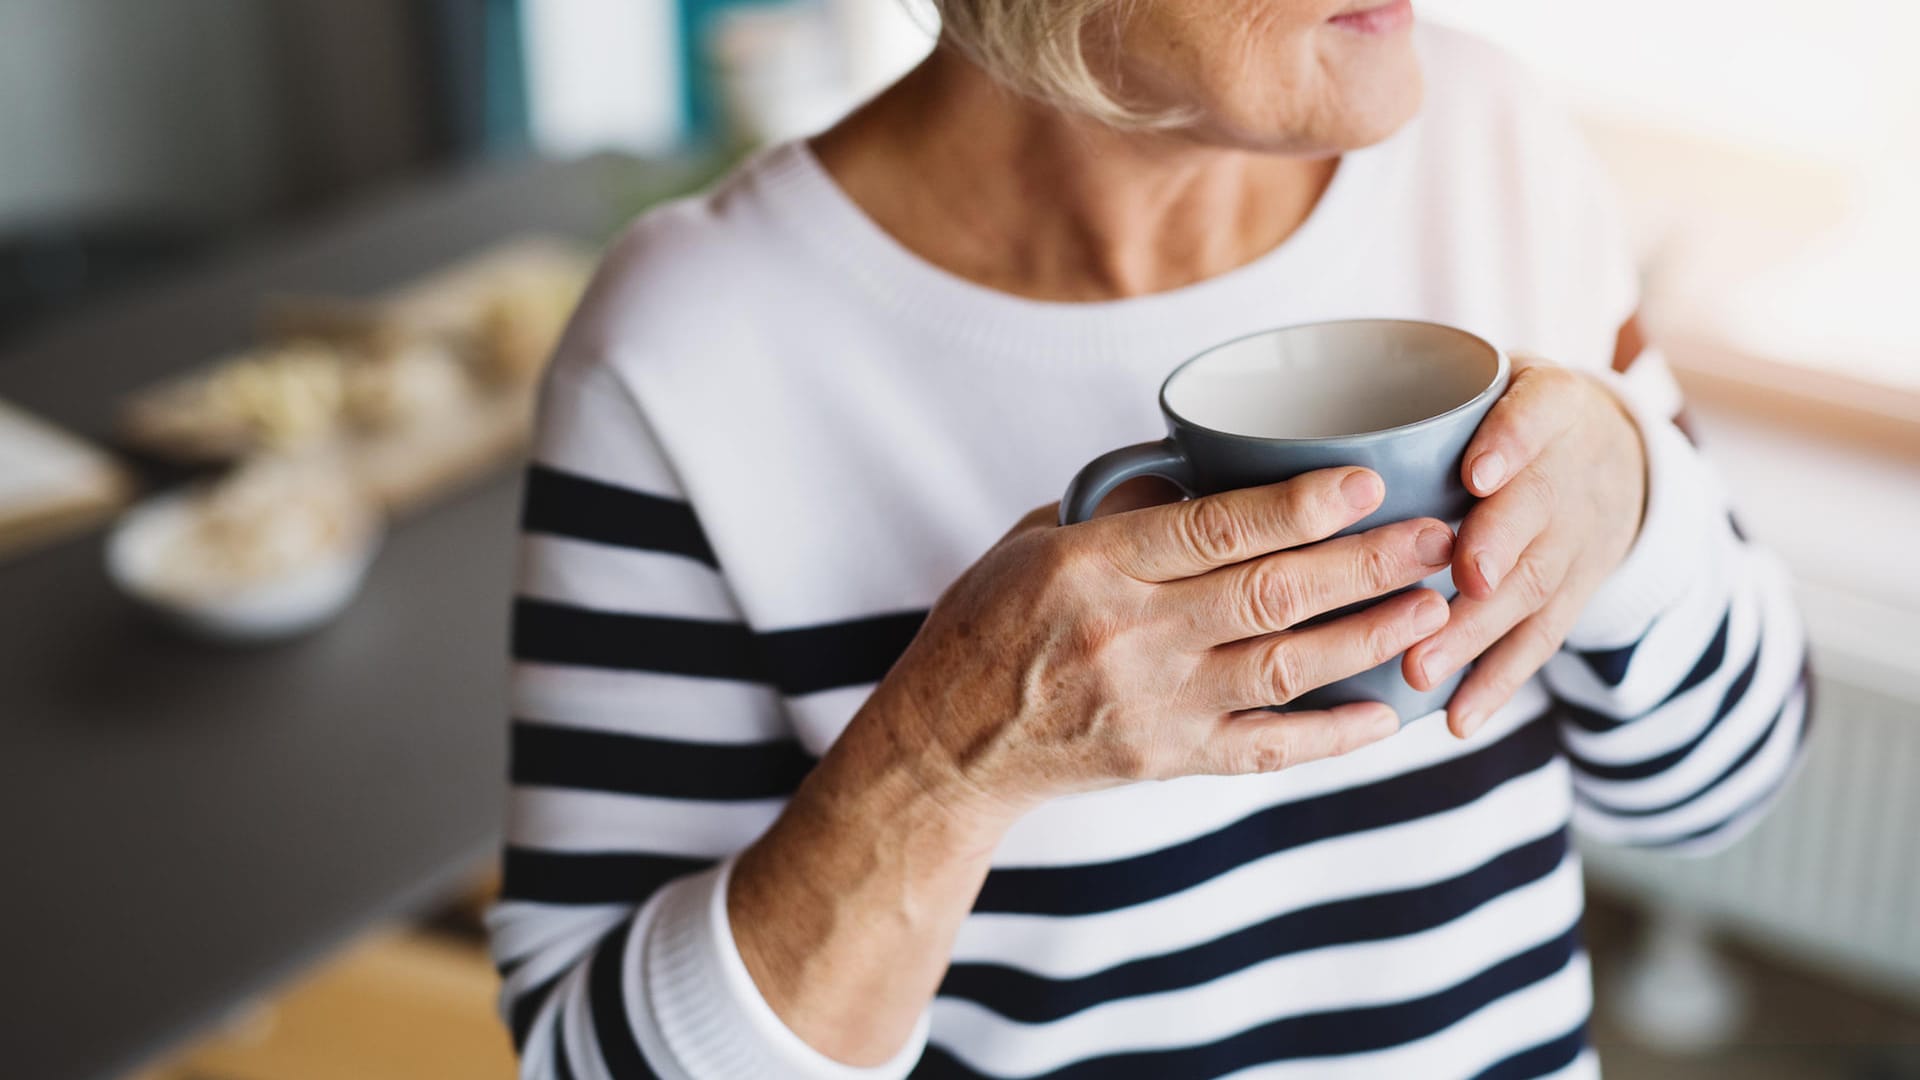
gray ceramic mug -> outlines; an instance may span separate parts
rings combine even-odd
[[[1104,497],[1125,480],[1147,475],[1165,478],[1192,496],[1272,483],[1326,467],[1363,465],[1383,477],[1383,505],[1340,535],[1416,517],[1434,517],[1456,526],[1475,500],[1460,480],[1464,451],[1479,424],[1510,381],[1510,363],[1502,351],[1475,335],[1439,324],[1404,320],[1359,319],[1317,323],[1260,332],[1209,349],[1179,365],[1164,381],[1159,399],[1170,437],[1112,451],[1092,461],[1071,481],[1061,505],[1062,525],[1087,520]],[[1309,692],[1286,707],[1311,709],[1358,701],[1383,701],[1408,722],[1443,707],[1461,676],[1423,694],[1406,683],[1397,657],[1370,670]],[[1455,593],[1450,572],[1444,570],[1421,583],[1451,598]]]

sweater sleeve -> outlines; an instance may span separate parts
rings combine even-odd
[[[886,1080],[906,1075],[924,1048],[926,1022],[891,1064],[855,1069],[822,1056],[789,1031],[759,994],[735,946],[724,903],[732,856],[770,826],[813,762],[795,740],[778,696],[760,668],[754,639],[694,511],[625,383],[605,364],[568,365],[564,355],[545,383],[535,451],[526,475],[518,585],[514,609],[510,786],[502,899],[489,914],[494,956],[504,979],[500,1005],[521,1056],[521,1077],[692,1080],[760,1076],[817,1080]]]
[[[1678,425],[1678,394],[1657,350],[1637,348],[1605,376],[1633,415],[1648,451],[1648,497],[1641,533],[1625,559],[1595,595],[1543,676],[1557,703],[1560,735],[1575,782],[1574,825],[1596,840],[1703,853],[1728,845],[1764,812],[1795,766],[1809,726],[1805,638],[1783,565],[1740,533],[1714,471]]]

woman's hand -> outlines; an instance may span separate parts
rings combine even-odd
[[[1269,771],[1351,750],[1397,731],[1394,712],[1375,702],[1286,714],[1258,710],[1385,661],[1443,626],[1449,610],[1438,593],[1418,588],[1353,614],[1302,628],[1302,620],[1418,582],[1450,561],[1453,537],[1439,520],[1413,520],[1317,544],[1376,509],[1383,493],[1379,477],[1361,468],[1314,472],[1285,483],[1113,514],[1061,529],[1053,506],[1032,512],[947,590],[907,649],[764,835],[742,853],[729,884],[728,912],[743,961],[770,1006],[804,1041],[839,1060],[865,1065],[882,1063],[901,1045],[946,971],[953,941],[987,874],[992,852],[1014,819],[1048,798],[1145,779]]]
[[[940,773],[932,782],[962,795],[972,811],[1005,821],[1051,797],[1145,779],[1271,771],[1352,750],[1398,730],[1393,710],[1376,702],[1285,714],[1258,710],[1386,661],[1445,625],[1448,606],[1431,590],[1413,590],[1362,611],[1304,629],[1305,619],[1418,582],[1450,561],[1453,537],[1437,519],[1414,519],[1315,545],[1373,510],[1382,498],[1381,480],[1368,470],[1347,468],[1315,472],[1285,483],[1115,514],[1065,528],[1053,527],[1054,507],[1033,511],[949,589],[854,726],[877,721]]]
[[[1459,590],[1447,628],[1409,651],[1404,661],[1405,678],[1417,689],[1429,689],[1477,657],[1479,661],[1450,700],[1448,725],[1458,737],[1470,735],[1558,650],[1589,598],[1627,553],[1638,534],[1646,493],[1646,458],[1638,428],[1611,393],[1594,378],[1539,361],[1517,360],[1512,385],[1490,412],[1466,451],[1462,474],[1469,489],[1484,499],[1463,520],[1455,550],[1453,576]]]

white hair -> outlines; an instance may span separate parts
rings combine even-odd
[[[940,18],[943,38],[964,53],[1000,83],[1028,97],[1096,118],[1115,127],[1135,129],[1167,128],[1182,124],[1188,117],[1179,111],[1147,112],[1125,105],[1090,67],[1084,44],[1089,35],[1103,33],[1119,37],[1129,0],[931,0]]]

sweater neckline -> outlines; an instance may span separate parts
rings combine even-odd
[[[1063,358],[1100,358],[1147,349],[1186,349],[1278,323],[1341,280],[1369,246],[1380,200],[1392,197],[1387,182],[1409,133],[1404,130],[1385,142],[1343,155],[1329,184],[1300,227],[1274,248],[1235,268],[1188,285],[1142,296],[1100,301],[1058,301],[1027,298],[973,282],[925,260],[886,231],[841,189],[803,139],[782,143],[760,152],[742,175],[773,218],[840,265],[868,291],[917,324],[955,336],[971,346],[1031,356],[1038,352]]]

